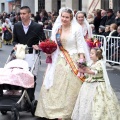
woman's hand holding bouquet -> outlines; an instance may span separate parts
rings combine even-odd
[[[44,41],[39,43],[39,47],[41,50],[47,54],[46,63],[52,63],[52,60],[51,55],[57,48],[57,44],[53,41],[49,39],[47,39]]]

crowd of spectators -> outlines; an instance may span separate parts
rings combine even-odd
[[[48,29],[52,30],[50,29],[52,29],[52,25],[53,25],[58,15],[58,13],[56,12],[46,12],[46,10],[42,9],[44,10],[39,11],[41,12],[36,12],[36,15],[32,14],[31,15],[31,20],[32,20],[38,23],[43,25],[43,28]],[[0,13],[0,19],[2,23],[4,23],[6,18],[10,19],[10,21],[14,27],[14,24],[22,20],[20,18],[20,13],[16,13],[12,12],[9,14],[5,12],[4,11],[1,15]]]
[[[12,44],[12,40],[11,37],[8,38],[10,39],[5,40],[5,35],[9,33],[10,36],[11,36],[10,34],[12,34],[13,28],[15,23],[19,22],[20,20],[21,22],[20,13],[16,13],[12,12],[9,14],[5,12],[4,11],[1,15],[0,13],[0,21],[2,25],[2,38],[1,36],[3,43],[4,41],[4,44],[8,45]],[[56,12],[46,12],[46,10],[42,9],[44,10],[39,11],[41,12],[36,12],[35,16],[34,14],[31,14],[31,18],[30,18],[31,20],[40,24],[43,26],[43,29],[47,29],[52,30],[52,27],[58,15],[58,13]]]
[[[116,32],[117,30],[117,28],[120,24],[120,10],[117,11],[117,13],[113,13],[115,12],[111,9],[106,10],[102,10],[96,9],[98,10],[94,10],[93,13],[89,13],[86,15],[87,19],[87,20],[91,26],[93,30],[94,35],[95,34],[107,36],[110,34],[112,26],[118,26],[116,27],[115,28]],[[43,10],[39,11],[41,12],[36,12],[36,14],[31,14],[31,20],[32,20],[38,23],[43,25],[43,28],[51,30],[54,23],[58,15],[58,13],[56,12],[45,12],[47,11],[43,9]],[[9,14],[6,13],[6,12],[2,12],[4,13],[0,14],[0,18],[3,24],[5,22],[5,18],[9,18],[13,26],[16,23],[20,21],[20,13],[16,13],[12,12]],[[113,36],[118,36],[118,34],[112,34],[114,35],[110,35]],[[76,11],[76,9],[74,13],[78,12]],[[114,24],[114,25],[111,24],[115,23]]]
[[[119,10],[116,12],[115,13],[113,9],[103,10],[104,9],[100,10],[98,9],[96,10],[92,12],[94,13],[88,13],[87,19],[92,28],[93,32],[93,34],[102,35],[106,37],[107,36],[109,36],[107,40],[107,54],[109,57],[109,59],[113,58],[118,62],[120,59],[120,39],[115,38],[115,39],[109,37],[120,37],[120,10]],[[116,59],[117,57],[118,59],[118,61]],[[116,51],[113,50],[116,49]],[[112,51],[111,53],[109,52]],[[117,52],[117,56],[116,54]]]
[[[89,13],[88,12],[87,19],[89,23],[92,27],[93,29],[93,33],[96,34],[101,35],[108,36],[110,35],[115,37],[119,36],[119,33],[117,31],[118,26],[120,26],[120,11],[119,9],[116,13],[111,9],[105,10],[101,9],[103,10],[96,9],[98,10],[93,11],[93,13]],[[114,28],[114,32],[113,34],[113,30]]]
[[[91,27],[93,32],[93,34],[102,35],[106,37],[107,36],[120,37],[120,11],[119,9],[116,13],[111,9],[106,10],[100,9],[96,9],[98,10],[95,10],[91,13],[86,14],[85,12],[85,16]],[[40,24],[42,24],[44,29],[47,29],[52,30],[52,27],[58,15],[58,13],[56,12],[47,12],[47,11],[43,9],[43,10],[39,11],[41,12],[36,12],[36,14],[31,14],[31,20],[32,20]],[[14,24],[22,20],[20,18],[20,13],[16,13],[12,12],[9,14],[5,13],[7,12],[2,12],[4,13],[0,14],[0,19],[2,22],[2,24],[5,23],[5,19],[8,18],[10,21],[13,27],[14,27]],[[119,45],[118,47],[120,48],[120,40],[118,44]],[[78,10],[74,10],[74,13],[78,12],[76,11]],[[11,30],[13,29],[12,27]]]

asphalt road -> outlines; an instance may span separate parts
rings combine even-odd
[[[107,68],[108,73],[111,83],[112,86],[115,91],[116,94],[120,102],[120,71],[112,68],[110,67]],[[43,53],[41,53],[41,60],[42,64],[40,65],[39,72],[38,76],[36,89],[35,94],[37,100],[39,95],[41,85],[42,83],[44,73],[46,68],[45,57]],[[1,47],[0,50],[0,66],[1,68],[4,67],[6,61],[10,53],[10,50],[11,52],[13,46],[3,45],[2,49]],[[30,114],[32,113],[25,112],[21,112],[20,115],[20,120],[39,120],[39,118],[34,117]],[[11,112],[8,112],[8,114],[4,116],[0,114],[0,120],[9,120],[11,116]]]

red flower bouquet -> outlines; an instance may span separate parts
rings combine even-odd
[[[94,43],[95,47],[101,47],[101,43],[98,39],[94,39]]]
[[[51,54],[57,49],[57,45],[54,41],[47,39],[46,40],[40,43],[39,46],[41,50],[47,54]],[[46,63],[52,63],[52,60],[51,55],[48,55],[46,59]]]
[[[92,39],[86,39],[86,41],[88,45],[90,48],[97,47],[101,47],[101,44],[99,40],[95,38],[90,38]]]

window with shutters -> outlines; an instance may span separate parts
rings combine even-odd
[[[79,6],[78,5],[79,10],[82,10],[82,0],[78,0]]]
[[[109,8],[109,0],[101,0],[101,9],[105,9],[105,10]]]
[[[113,4],[113,8],[115,12],[119,10],[120,10],[120,0],[114,0]]]
[[[38,0],[38,10],[41,11],[43,9],[45,9],[45,0]]]

